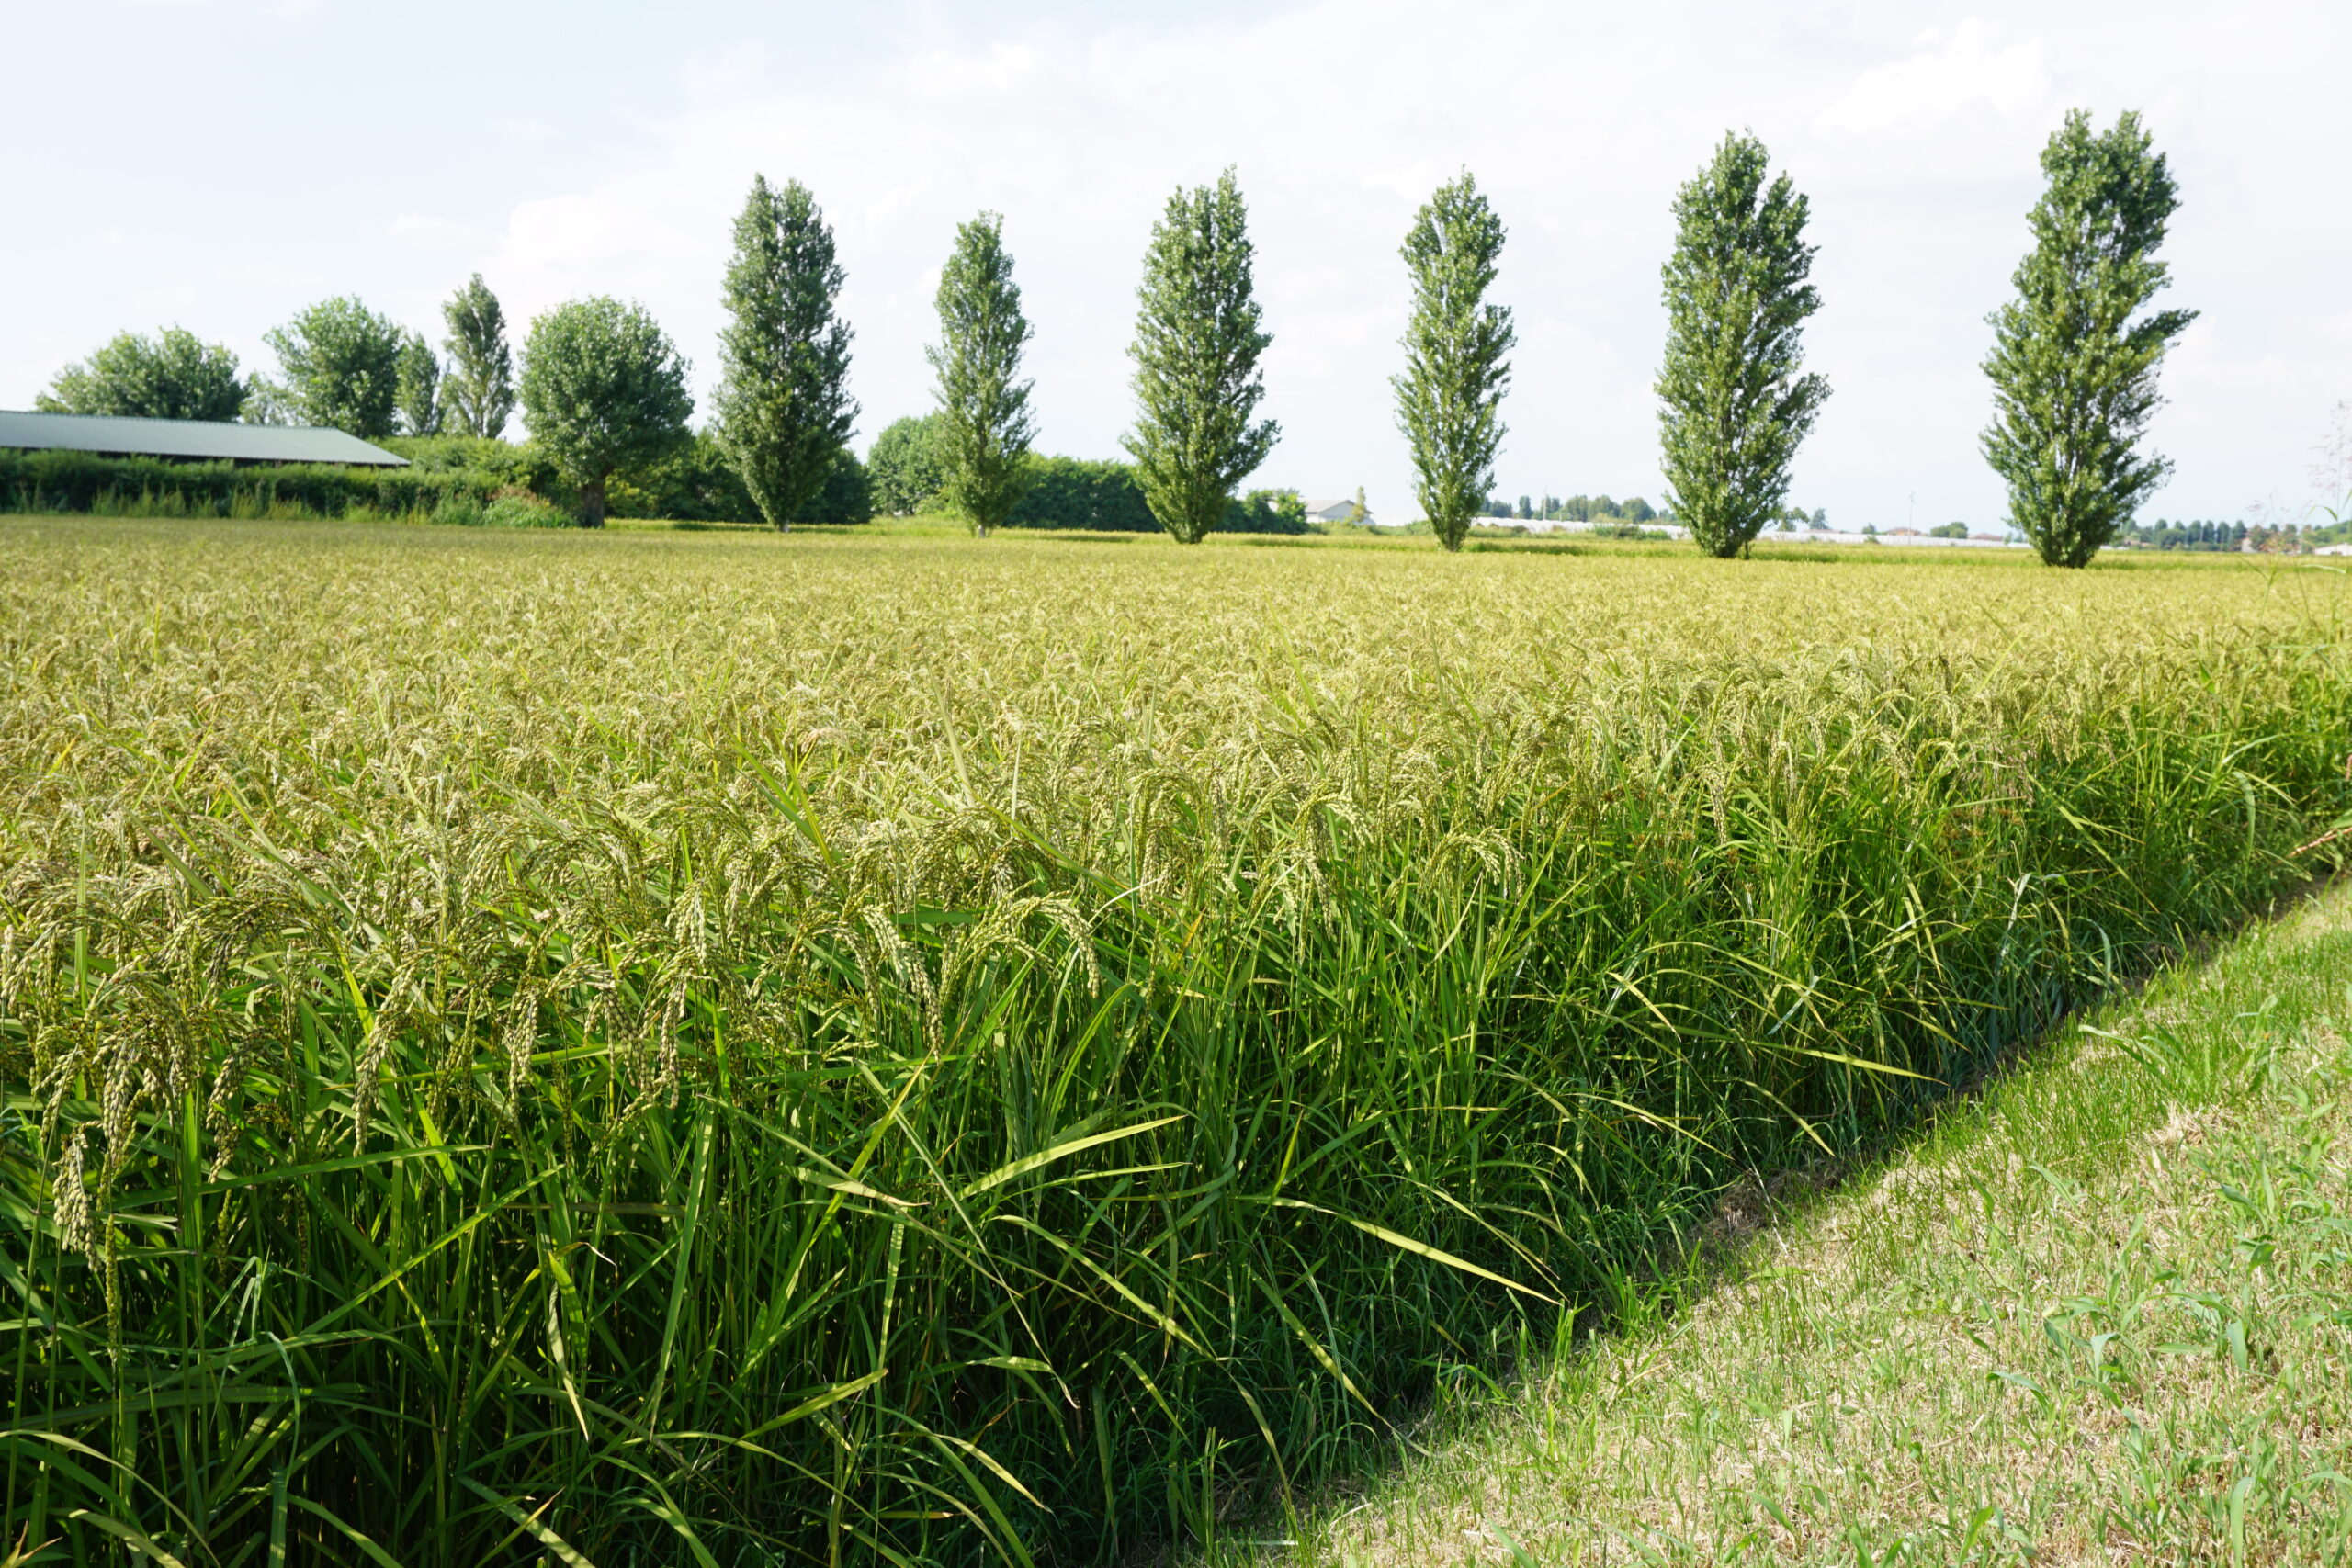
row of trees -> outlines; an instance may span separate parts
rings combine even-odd
[[[2159,549],[2206,552],[2300,553],[2317,541],[2324,529],[2307,529],[2297,524],[2271,525],[2202,520],[2177,523],[2160,519],[2150,525],[2129,525],[2119,532],[2119,539]]]
[[[346,298],[322,302],[268,336],[283,375],[240,381],[233,356],[175,328],[152,340],[127,334],[61,374],[40,406],[77,412],[302,421],[374,436],[441,432],[497,435],[518,401],[533,436],[581,492],[583,521],[601,523],[611,477],[669,458],[691,441],[685,360],[642,307],[605,298],[567,302],[533,321],[517,382],[498,302],[477,276],[445,306],[447,366],[420,337]],[[2169,279],[2155,254],[2178,199],[2169,171],[2132,113],[2101,134],[2076,111],[2042,152],[2046,189],[2030,216],[2035,243],[2013,276],[2018,296],[1992,315],[1995,416],[1982,447],[2007,488],[2013,522],[2052,563],[2079,566],[2121,532],[2171,466],[2138,446],[2155,407],[2157,366],[2194,312],[2141,312]],[[1793,458],[1830,393],[1826,378],[1804,369],[1803,327],[1818,308],[1806,200],[1752,135],[1731,134],[1675,198],[1676,243],[1662,272],[1669,327],[1657,387],[1668,513],[1713,555],[1743,555],[1765,527],[1811,520],[1786,502]],[[1136,418],[1124,442],[1148,510],[1178,540],[1195,543],[1228,517],[1238,490],[1280,439],[1276,423],[1262,419],[1264,330],[1244,199],[1230,167],[1214,183],[1171,195],[1147,247],[1134,342]],[[735,223],[710,436],[767,520],[786,529],[834,472],[860,411],[847,390],[853,333],[836,310],[845,276],[822,212],[797,180],[774,188],[761,176]],[[1441,186],[1415,216],[1400,251],[1412,288],[1403,370],[1391,381],[1422,508],[1442,544],[1455,550],[1489,502],[1516,335],[1510,309],[1490,301],[1506,230],[1468,172]],[[1010,519],[1034,477],[1032,385],[1020,372],[1031,334],[998,213],[983,212],[960,226],[938,287],[933,414],[885,431],[873,451],[877,498],[887,511],[934,497],[984,536]],[[1603,497],[1567,502],[1566,514],[1648,521]]]
[[[1604,492],[1594,496],[1578,494],[1563,500],[1547,494],[1539,501],[1522,493],[1514,503],[1500,498],[1492,498],[1483,509],[1485,516],[1526,521],[1595,521],[1648,523],[1660,517],[1658,511],[1638,495],[1620,502]]]
[[[1990,317],[1996,345],[1983,367],[1992,383],[1996,415],[1982,438],[1983,452],[2007,489],[2011,522],[2051,564],[2080,567],[2127,528],[2140,502],[2170,473],[2169,462],[2139,447],[2159,400],[2155,376],[2165,351],[2195,317],[2189,310],[2141,312],[2169,282],[2167,265],[2154,257],[2178,201],[2176,185],[2135,114],[2125,113],[2103,134],[2079,111],[2071,113],[2041,155],[2046,188],[2029,217],[2034,243],[2012,277],[2017,296]],[[1712,554],[1742,554],[1768,524],[1783,517],[1792,460],[1829,392],[1825,379],[1802,369],[1802,327],[1820,304],[1808,276],[1816,249],[1804,239],[1808,206],[1785,175],[1768,181],[1767,151],[1751,136],[1731,136],[1676,201],[1677,243],[1664,272],[1670,330],[1658,387],[1670,508]]]
[[[2029,216],[2034,244],[2012,277],[2018,295],[1991,316],[1996,346],[1983,367],[1993,385],[1996,414],[1981,445],[2008,491],[2012,522],[2052,564],[2081,567],[2129,525],[2138,504],[2171,470],[2165,458],[2140,451],[2164,354],[2195,317],[2189,310],[2141,313],[2170,279],[2156,254],[2178,199],[2176,186],[2134,113],[2101,133],[2077,110],[2050,140],[2041,158],[2046,189]],[[1792,461],[1830,392],[1826,378],[1804,369],[1803,328],[1818,308],[1806,200],[1753,135],[1731,134],[1676,198],[1677,242],[1662,273],[1669,328],[1657,388],[1668,511],[1710,554],[1743,555],[1767,526],[1824,522],[1788,504]],[[1136,341],[1137,419],[1125,443],[1152,511],[1180,541],[1202,538],[1279,438],[1278,426],[1253,417],[1264,389],[1258,361],[1270,342],[1254,295],[1245,207],[1230,168],[1215,184],[1172,196],[1147,249]],[[1392,383],[1422,507],[1442,544],[1458,550],[1474,517],[1488,509],[1516,333],[1510,309],[1490,301],[1506,230],[1467,171],[1420,207],[1400,250],[1413,290],[1402,371]],[[1021,475],[1017,460],[979,482],[983,459],[1026,450],[1028,384],[1012,380],[1026,336],[996,219],[987,216],[982,254],[968,225],[941,287],[940,414],[957,434],[941,449],[940,490],[982,532]]]
[[[431,435],[445,432],[489,438],[502,433],[516,403],[513,360],[500,304],[477,275],[445,305],[447,368],[423,337],[347,297],[315,303],[266,337],[280,362],[280,375],[243,377],[234,353],[174,326],[151,338],[126,331],[83,361],[67,366],[35,402],[44,412],[329,426],[373,440],[398,434]]]

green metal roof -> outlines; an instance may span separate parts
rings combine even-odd
[[[407,467],[408,460],[344,432],[329,428],[257,425],[231,423],[0,411],[0,448],[57,449],[105,454],[237,461]]]

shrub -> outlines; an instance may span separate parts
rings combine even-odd
[[[925,415],[902,417],[885,428],[871,446],[866,461],[874,490],[874,503],[880,512],[895,515],[910,515],[925,510],[944,484],[945,473],[934,442],[942,416],[936,411]]]
[[[1295,491],[1255,490],[1231,502],[1218,531],[1259,534],[1302,535],[1317,531],[1306,518],[1304,502]]]
[[[463,526],[481,526],[485,520],[485,508],[480,498],[469,494],[453,494],[443,499],[431,513],[431,521],[437,525]]]
[[[356,468],[338,465],[240,465],[230,462],[180,462],[144,457],[108,457],[75,451],[0,451],[0,511],[199,517],[427,518],[463,520],[500,493],[569,494],[545,454],[532,446],[459,436],[390,438],[380,445],[411,461],[406,468]]]
[[[572,526],[577,519],[569,512],[527,491],[511,489],[501,491],[480,513],[480,521],[485,526],[528,528],[560,528]]]
[[[1132,465],[1115,461],[1097,461],[1061,457],[1033,457],[1032,483],[1005,522],[1008,527],[1134,532],[1158,532],[1161,526],[1148,507]]]
[[[752,496],[712,433],[699,431],[686,447],[652,467],[608,485],[610,514],[617,517],[682,521],[758,524],[765,521]],[[846,447],[840,450],[822,487],[792,521],[799,523],[860,524],[870,520],[873,511],[865,466]]]

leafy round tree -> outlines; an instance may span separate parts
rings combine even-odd
[[[2124,113],[2105,134],[2093,132],[2087,114],[2075,110],[2042,152],[2045,191],[2030,216],[2035,243],[2013,276],[2018,297],[1991,316],[1996,344],[1984,367],[1995,388],[1996,418],[1982,438],[1984,454],[2009,491],[2010,518],[2048,564],[2081,568],[2132,521],[2137,504],[2171,472],[2168,460],[2137,448],[2160,399],[2155,379],[2162,357],[2197,312],[2173,310],[2132,319],[2169,281],[2167,265],[2154,258],[2177,202],[2176,185],[2135,113]]]
[[[1134,432],[1123,443],[1136,461],[1136,477],[1152,513],[1179,542],[1197,543],[1224,517],[1236,485],[1261,464],[1280,435],[1275,421],[1251,422],[1264,390],[1259,359],[1272,337],[1261,330],[1261,310],[1254,299],[1253,248],[1246,231],[1246,207],[1230,167],[1214,186],[1175,192],[1154,228],[1146,260],[1136,339],[1130,352],[1138,366],[1134,385],[1140,407]]]
[[[297,417],[310,425],[334,427],[369,440],[395,433],[402,354],[407,334],[388,318],[370,311],[356,298],[340,297],[310,307],[285,326],[266,333],[266,340],[280,358],[285,395]]]
[[[1023,347],[1032,334],[1002,241],[1001,214],[987,212],[959,226],[956,248],[944,270],[936,297],[942,342],[925,352],[936,377],[939,422],[933,434],[934,448],[944,471],[941,499],[981,537],[1004,522],[1026,488],[1034,420],[1027,405],[1033,383],[1017,379]]]
[[[888,425],[875,440],[866,459],[874,504],[884,513],[895,515],[914,514],[940,492],[945,474],[938,455],[938,429],[944,416],[937,410],[922,416],[905,416]]]
[[[84,361],[69,365],[56,376],[49,391],[36,395],[35,407],[44,412],[187,420],[231,421],[239,417],[248,394],[234,354],[222,344],[205,345],[191,333],[175,325],[152,338],[130,333],[119,334]]]
[[[526,347],[520,395],[529,433],[569,480],[580,487],[582,526],[598,527],[605,522],[607,481],[676,454],[692,441],[686,423],[694,406],[686,386],[686,364],[650,314],[640,306],[600,296],[559,306],[534,321]]]
[[[831,231],[808,191],[796,180],[776,190],[759,175],[734,226],[734,254],[725,277],[724,300],[731,320],[720,333],[721,378],[716,395],[718,440],[766,519],[782,531],[823,488],[854,424],[859,407],[847,392],[852,331],[835,313],[835,301],[845,281]]]
[[[1669,330],[1658,383],[1663,465],[1669,485],[1668,505],[1704,550],[1719,558],[1742,554],[1785,504],[1794,455],[1830,391],[1825,377],[1803,373],[1802,326],[1820,302],[1808,280],[1815,248],[1803,240],[1809,205],[1785,174],[1769,182],[1768,151],[1752,136],[1728,134],[1708,164],[1677,194],[1677,243],[1663,271]]]
[[[1414,306],[1405,340],[1408,370],[1392,380],[1417,475],[1417,497],[1444,548],[1456,551],[1494,482],[1493,465],[1505,428],[1499,419],[1499,406],[1510,372],[1505,356],[1516,342],[1510,310],[1484,301],[1505,236],[1504,226],[1467,172],[1442,186],[1420,209],[1401,250],[1413,282]]]
[[[458,433],[482,438],[500,437],[515,405],[513,361],[501,304],[478,273],[443,306],[443,315],[450,333],[442,344],[451,362],[442,386],[443,422]]]

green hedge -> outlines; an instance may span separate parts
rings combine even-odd
[[[147,457],[119,457],[68,451],[0,452],[0,507],[17,512],[148,511],[170,514],[225,516],[288,512],[337,517],[361,510],[397,514],[431,511],[454,497],[483,501],[512,481],[474,470],[378,469],[330,465],[239,466],[226,461],[187,463]]]
[[[706,432],[697,433],[690,448],[639,475],[614,482],[610,488],[610,512],[613,516],[710,522],[764,523],[764,517],[714,439]],[[844,446],[820,493],[794,519],[799,523],[864,524],[874,515],[872,489],[866,466]]]
[[[1159,532],[1161,525],[1150,510],[1130,463],[1057,457],[1033,457],[1031,486],[1007,520],[1005,526],[1123,532]],[[1296,499],[1286,492],[1258,491],[1230,503],[1219,532],[1303,534],[1312,531]]]
[[[1149,509],[1130,464],[1058,457],[1033,458],[1031,485],[1005,522],[1008,527],[1156,533],[1161,526]]]
[[[64,451],[0,451],[0,510],[22,513],[105,513],[180,516],[320,516],[438,514],[437,521],[477,515],[500,499],[526,492],[571,513],[578,495],[536,446],[457,436],[390,438],[380,444],[412,464],[404,468],[356,468],[340,465],[239,465],[225,461],[187,462]],[[614,480],[612,516],[758,524],[762,515],[708,434],[698,434],[689,451],[642,474]],[[797,520],[813,523],[865,523],[873,513],[865,466],[845,448],[824,489]]]

